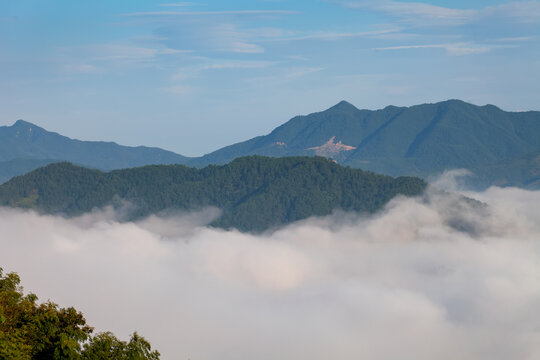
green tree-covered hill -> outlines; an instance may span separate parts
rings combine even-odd
[[[0,186],[0,205],[33,208],[46,213],[77,215],[115,202],[115,199],[124,199],[136,204],[130,215],[131,219],[156,213],[168,209],[193,210],[216,206],[224,212],[212,225],[227,228],[233,227],[245,231],[259,231],[312,216],[329,214],[336,209],[363,212],[375,212],[398,194],[415,196],[422,193],[426,186],[425,182],[419,178],[407,177],[394,178],[338,165],[331,160],[321,157],[292,157],[276,158],[251,156],[237,159],[228,164],[220,166],[213,165],[200,169],[191,168],[181,165],[158,165],[113,171],[106,173],[65,163],[52,164],[11,180]]]

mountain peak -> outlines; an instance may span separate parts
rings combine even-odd
[[[457,106],[468,106],[472,105],[475,106],[475,105],[468,103],[462,100],[456,99],[449,99],[445,101],[443,101],[438,103],[438,105]]]
[[[337,104],[328,109],[329,110],[349,111],[354,111],[358,110],[355,106],[348,102],[344,100],[342,100]]]
[[[18,119],[12,126],[12,127],[19,128],[25,128],[34,127],[38,127],[38,126],[34,124],[21,119]]]
[[[49,133],[48,131],[32,123],[19,119],[10,127],[12,131],[14,131],[18,133],[24,133],[36,135],[37,134],[42,134]]]

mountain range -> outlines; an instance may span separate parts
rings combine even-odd
[[[381,208],[391,199],[399,194],[410,196],[421,195],[427,184],[419,178],[409,177],[394,178],[348,167],[343,167],[328,159],[321,157],[291,157],[275,158],[256,156],[250,156],[236,159],[228,164],[220,166],[212,165],[200,169],[179,165],[157,165],[112,171],[106,173],[65,163],[51,164],[15,178],[0,186],[0,205],[35,209],[44,213],[74,216],[109,205],[131,204],[122,220],[131,220],[166,211],[185,211],[200,210],[210,207],[221,209],[222,213],[211,225],[226,228],[234,228],[244,231],[260,231],[310,217],[327,215],[338,209],[349,211],[371,213]]]
[[[44,164],[60,160],[104,170],[152,164],[183,164],[196,167],[203,167],[210,164],[225,164],[238,157],[249,155],[280,156],[321,156],[328,157],[343,165],[395,176],[408,175],[428,178],[449,169],[462,168],[470,170],[473,175],[468,180],[469,186],[484,187],[492,185],[540,188],[540,111],[506,112],[493,105],[478,106],[458,100],[449,100],[443,102],[405,107],[390,106],[379,110],[360,110],[345,100],[324,111],[295,117],[275,129],[269,134],[225,147],[200,157],[190,158],[156,148],[122,146],[112,143],[77,141],[55,134],[23,121],[17,121],[12,127],[0,127],[0,177],[0,181],[25,172]]]
[[[185,163],[190,159],[173,152],[157,148],[140,146],[136,147],[131,147],[119,145],[113,142],[89,141],[74,140],[54,132],[50,132],[36,125],[19,119],[11,126],[0,126],[0,183],[5,181],[14,176],[22,174],[44,165],[55,162],[66,161],[98,169],[107,170],[140,166],[151,164],[166,164]]]
[[[493,105],[477,106],[457,100],[450,100],[444,102],[406,107],[389,106],[380,110],[360,110],[344,101],[324,111],[294,118],[274,130],[270,134],[232,145],[191,161],[195,165],[215,163],[225,163],[240,155],[256,154],[270,156],[317,155],[331,157],[341,164],[394,176],[412,175],[426,178],[450,169],[461,168],[469,169],[473,174],[469,182],[476,186],[509,185],[540,188],[540,112],[506,112]]]

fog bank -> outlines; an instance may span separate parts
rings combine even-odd
[[[124,339],[134,330],[140,331],[162,354],[163,359],[219,360],[332,359],[408,359],[415,360],[540,359],[540,193],[510,188],[491,188],[484,192],[464,194],[486,203],[487,207],[465,201],[457,196],[431,194],[422,199],[396,198],[380,213],[370,217],[341,213],[297,223],[268,234],[253,235],[204,227],[218,212],[212,209],[197,213],[152,217],[136,223],[120,223],[109,209],[70,220],[9,209],[0,209],[0,265],[4,270],[18,272],[25,288],[45,300],[49,298],[63,306],[75,306],[97,330],[110,330]]]

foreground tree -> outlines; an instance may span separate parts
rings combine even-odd
[[[128,343],[117,339],[111,332],[104,332],[92,337],[90,341],[85,345],[82,354],[82,358],[85,360],[112,359],[125,360],[158,360],[160,355],[158,351],[152,351],[150,343],[136,333],[133,333]]]
[[[34,294],[24,295],[19,276],[15,273],[4,274],[0,267],[0,359],[11,360],[69,360],[74,359],[89,360],[108,359],[131,360],[158,360],[160,355],[158,351],[152,351],[150,343],[135,332],[131,337],[129,342],[119,341],[110,331],[92,336],[93,328],[87,325],[83,315],[72,307],[66,308],[61,308],[56,304],[49,301],[42,304],[37,303],[38,297]]]

